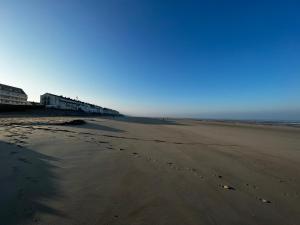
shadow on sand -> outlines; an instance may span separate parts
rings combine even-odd
[[[115,132],[122,133],[126,131],[119,129],[103,125],[101,125],[97,123],[92,122],[88,122],[88,123],[82,126],[76,126],[77,128],[81,128],[92,129],[102,131]]]
[[[52,214],[58,216],[64,216],[61,212],[44,204],[43,201],[52,198],[59,197],[59,194],[56,183],[56,178],[52,171],[54,166],[51,165],[51,161],[56,161],[56,159],[31,150],[25,147],[19,147],[13,144],[1,141],[0,142],[0,216],[0,224],[11,225],[21,224],[32,221],[38,222],[39,218],[36,216],[38,212],[43,213]]]
[[[41,129],[50,129],[48,128],[52,126],[61,127],[70,127],[86,129],[92,129],[102,131],[117,132],[122,133],[126,131],[120,129],[108,126],[102,125],[98,123],[96,123],[93,121],[99,122],[96,120],[89,120],[89,122],[84,121],[86,120],[76,119],[78,120],[70,120],[60,121],[62,120],[57,121],[53,120],[45,121],[38,121],[34,122],[30,121],[20,122],[9,122],[4,125],[7,126],[37,126],[44,127],[42,126],[46,127]],[[31,128],[34,129],[40,129],[38,128]]]

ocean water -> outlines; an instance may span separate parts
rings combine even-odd
[[[209,121],[218,121],[222,122],[239,123],[256,124],[265,125],[269,125],[280,126],[284,125],[285,126],[300,127],[300,121],[298,120],[243,120],[225,119],[196,119],[194,120]]]

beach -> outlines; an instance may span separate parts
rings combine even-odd
[[[295,127],[236,123],[234,122],[135,118],[69,117],[19,117],[13,118],[0,118],[0,225],[18,224],[73,225],[211,225],[219,224],[229,225],[296,225],[300,223],[300,129]],[[81,124],[67,123],[74,120],[85,121]]]

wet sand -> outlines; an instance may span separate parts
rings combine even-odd
[[[277,224],[298,225],[300,220],[300,129],[291,127],[182,120],[129,119],[97,118],[45,117],[25,118],[0,118],[0,224],[88,225],[174,225],[225,224],[262,225]],[[83,119],[88,123],[81,125],[68,125],[63,123],[73,119]]]

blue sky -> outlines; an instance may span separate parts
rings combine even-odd
[[[44,0],[12,1],[0,0],[0,82],[21,87],[28,93],[30,100],[38,101],[41,94],[50,92],[80,99],[104,106],[114,108],[126,114],[152,116],[213,117],[255,118],[270,119],[300,119],[300,1],[294,1],[162,1],[124,0],[90,1]]]

